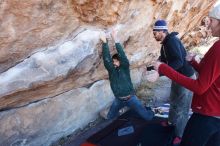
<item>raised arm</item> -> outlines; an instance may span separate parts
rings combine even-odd
[[[126,55],[123,49],[124,49],[120,43],[115,43],[116,48],[120,58],[120,64],[123,66],[128,67],[129,65],[129,60],[128,60]]]
[[[106,69],[110,72],[114,69],[114,67],[110,53],[109,48],[105,34],[100,34],[100,38],[103,43],[102,46],[102,53],[104,65]]]
[[[117,39],[115,30],[113,30],[111,34],[112,38],[115,43],[115,46],[120,58],[120,65],[125,67],[129,67],[129,60],[127,58],[126,54],[125,54],[123,46],[120,44],[118,39]]]

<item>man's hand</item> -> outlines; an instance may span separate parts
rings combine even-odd
[[[101,32],[100,35],[100,40],[104,43],[106,43],[107,42],[106,35],[105,33]]]
[[[159,67],[162,63],[160,61],[156,61],[151,64],[153,65],[155,70],[158,71]]]
[[[153,70],[151,71],[147,71],[146,73],[146,77],[147,81],[152,82],[153,82],[157,81],[159,77],[159,73],[157,71]]]
[[[193,60],[196,55],[192,53],[190,53],[188,54],[187,55],[185,59],[187,59],[185,60],[189,62]]]

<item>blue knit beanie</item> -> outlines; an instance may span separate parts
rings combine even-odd
[[[165,20],[157,20],[154,25],[153,30],[154,31],[168,31],[168,29],[167,24]]]

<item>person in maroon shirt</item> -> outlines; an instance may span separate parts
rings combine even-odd
[[[181,74],[162,62],[158,62],[158,61],[154,63],[154,69],[185,87],[194,92],[192,104],[193,115],[190,118],[184,131],[182,139],[181,146],[220,146],[220,40],[217,40],[205,55],[202,60],[198,64],[195,60],[194,56],[187,56],[186,59],[191,63],[194,68],[198,73],[198,78],[194,80]],[[210,22],[209,27],[212,33],[212,36],[216,37],[220,37],[220,5],[218,5],[212,9],[209,14]]]

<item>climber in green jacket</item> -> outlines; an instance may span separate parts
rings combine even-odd
[[[135,94],[135,89],[134,91],[133,85],[131,81],[130,72],[129,66],[130,66],[129,62],[121,44],[117,41],[116,36],[114,31],[113,30],[111,34],[113,41],[114,39],[116,49],[118,53],[115,54],[111,57],[108,44],[106,37],[107,36],[103,34],[99,37],[103,43],[102,48],[102,50],[104,65],[108,72],[109,76],[110,85],[112,90],[115,97],[115,98],[113,102],[107,115],[107,119],[110,119],[116,117],[119,113],[119,111],[122,107],[127,106],[138,113],[143,119],[147,120],[151,120],[154,116],[154,112],[149,108],[145,108]]]

